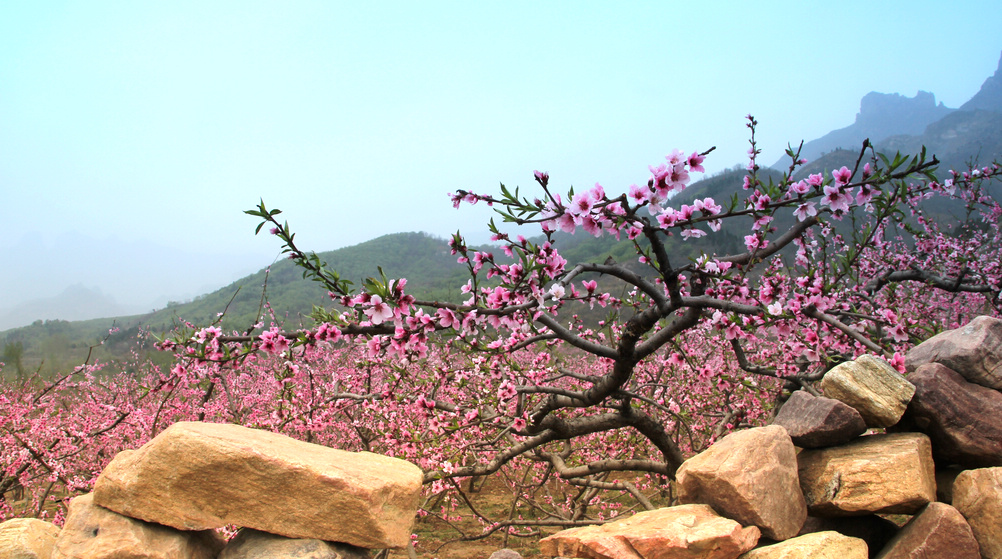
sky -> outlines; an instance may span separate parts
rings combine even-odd
[[[532,191],[534,169],[549,171],[552,185],[589,187],[598,182],[613,193],[647,180],[649,167],[677,147],[688,152],[717,147],[705,164],[710,174],[747,161],[746,113],[756,115],[763,163],[776,161],[787,146],[852,124],[862,96],[871,91],[909,95],[928,90],[949,107],[959,107],[997,69],[1002,37],[990,22],[1002,21],[1002,3],[991,1],[683,2],[334,2],[285,1],[59,2],[0,2],[0,205],[5,234],[0,236],[0,310],[36,298],[53,297],[74,283],[97,289],[121,303],[146,309],[216,289],[275,260],[281,248],[273,237],[252,234],[258,221],[242,213],[262,200],[283,210],[302,247],[323,252],[398,231],[423,231],[445,237],[459,229],[482,242],[490,211],[481,205],[454,210],[446,194],[460,188],[492,194],[500,182]]]

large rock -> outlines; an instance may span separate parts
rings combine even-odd
[[[797,535],[807,515],[806,505],[799,486],[796,450],[786,430],[780,426],[775,425],[734,432],[721,439],[705,451],[685,461],[676,473],[680,503],[706,503],[720,514],[744,524],[758,526],[764,535],[775,540],[783,540]]]
[[[803,450],[798,457],[800,482],[810,513],[817,516],[842,516],[881,513],[912,514],[936,498],[935,473],[929,438],[920,432],[865,436],[843,446],[816,450]]]
[[[958,475],[953,487],[953,505],[966,519],[970,525],[980,547],[981,555],[986,559],[1002,559],[1002,467],[993,467],[965,471]]]
[[[874,558],[880,551],[898,532],[898,525],[891,521],[880,516],[871,514],[863,516],[842,517],[828,518],[809,516],[801,530],[800,535],[818,532],[834,531],[843,535],[863,540],[867,545],[869,552],[869,557]]]
[[[736,521],[718,516],[709,505],[681,505],[641,513],[602,525],[567,529],[540,540],[540,546],[542,555],[599,559],[732,559],[754,547],[761,534],[755,526],[744,528]]]
[[[227,544],[217,559],[367,559],[371,556],[367,550],[349,545],[311,539],[289,538],[255,530],[244,528],[232,539]]]
[[[959,373],[973,383],[997,390],[1002,390],[1002,319],[985,316],[979,316],[961,328],[940,333],[913,348],[907,353],[905,363],[907,371],[912,372],[925,363],[939,363]]]
[[[962,515],[953,507],[944,503],[934,502],[928,505],[901,529],[879,554],[877,559],[934,559],[948,557],[954,559],[980,559],[978,544],[970,527]]]
[[[213,531],[184,532],[176,529],[123,516],[94,504],[93,493],[75,497],[71,502],[65,524],[55,544],[51,559],[214,559],[223,547],[224,541]]]
[[[347,543],[366,548],[404,547],[409,541],[423,479],[421,470],[406,461],[365,452],[353,453],[302,442],[277,434],[235,425],[183,422],[175,424],[136,451],[120,453],[104,470],[95,484],[96,503],[125,515],[188,530],[216,528],[231,524],[294,538],[310,538]]]
[[[869,427],[890,427],[899,421],[915,391],[914,386],[884,360],[871,355],[862,355],[853,361],[845,362],[829,370],[822,379],[821,386],[826,396],[837,399],[856,409]]]
[[[60,530],[57,526],[48,522],[32,518],[16,518],[0,523],[0,558],[23,559],[49,559]]]
[[[916,392],[906,412],[905,421],[928,435],[932,442],[933,453],[940,465],[956,464],[969,468],[1002,466],[1002,392],[971,383],[958,373],[940,363],[926,363],[909,375],[909,379],[916,387]]]
[[[741,555],[739,559],[868,559],[867,543],[860,539],[843,535],[834,531],[825,531],[803,535],[775,544],[758,548]]]
[[[774,425],[780,425],[786,429],[795,445],[804,448],[813,448],[835,446],[845,443],[863,434],[867,428],[863,418],[857,410],[838,400],[825,397],[816,397],[805,391],[799,390],[792,393],[789,399],[783,405],[773,422]]]

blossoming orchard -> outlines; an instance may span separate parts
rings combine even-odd
[[[419,300],[409,294],[407,280],[379,276],[357,288],[313,253],[300,250],[291,227],[263,202],[249,212],[306,274],[329,289],[331,307],[315,310],[313,328],[291,330],[265,320],[243,332],[225,332],[215,325],[185,325],[159,344],[176,356],[172,368],[137,361],[115,376],[101,375],[102,364],[89,363],[54,381],[4,386],[0,399],[0,518],[30,515],[62,517],[61,499],[90,489],[97,472],[121,449],[136,447],[179,419],[230,422],[281,432],[303,440],[340,448],[369,450],[409,460],[423,468],[427,496],[421,512],[455,524],[461,514],[478,517],[482,533],[458,527],[457,538],[496,533],[534,534],[540,527],[591,523],[671,499],[670,481],[684,459],[735,428],[768,421],[786,389],[813,389],[829,368],[864,353],[878,354],[903,371],[903,352],[917,342],[983,314],[1000,315],[1002,271],[1001,207],[993,196],[999,165],[956,171],[936,170],[937,159],[925,155],[884,157],[865,142],[854,165],[794,178],[806,162],[792,149],[790,167],[779,182],[760,180],[754,118],[748,117],[752,145],[742,193],[729,199],[686,198],[686,189],[710,152],[673,152],[632,184],[559,192],[547,174],[536,171],[533,189],[508,189],[492,194],[460,190],[452,195],[453,205],[490,204],[506,225],[489,224],[495,248],[474,250],[456,233],[449,246],[470,274],[460,303]],[[636,260],[568,263],[555,242],[557,232],[632,240]],[[488,477],[510,490],[511,504],[501,516],[467,506],[467,495]],[[727,232],[744,239],[736,251],[714,252],[714,238]],[[931,217],[928,206],[949,199],[954,218]],[[581,313],[597,308],[608,314],[606,320],[585,320]],[[695,258],[675,253],[699,242]],[[14,488],[26,495],[12,500]]]

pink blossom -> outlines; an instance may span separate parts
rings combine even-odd
[[[799,204],[797,208],[793,213],[797,217],[798,221],[804,221],[808,217],[817,215],[817,211],[815,207],[815,203],[811,201]]]
[[[684,241],[689,239],[687,238],[699,238],[704,236],[707,234],[705,231],[695,228],[688,228],[682,230],[680,234]]]
[[[568,210],[572,215],[577,216],[584,215],[590,213],[593,207],[595,200],[587,193],[578,193],[573,196]]]
[[[638,204],[642,204],[650,199],[651,192],[649,188],[645,187],[639,187],[635,184],[630,186],[628,197]]]
[[[801,180],[791,184],[789,188],[789,192],[791,196],[798,196],[803,195],[808,193],[810,189],[810,185],[806,181]]]
[[[674,166],[684,162],[686,159],[684,152],[682,150],[675,148],[670,154],[666,156],[666,160],[668,161],[669,165]]]
[[[833,178],[838,185],[843,186],[847,185],[851,179],[852,173],[845,165],[839,169],[832,172]]]
[[[705,156],[701,155],[697,152],[693,152],[689,157],[687,162],[691,171],[696,172],[706,172],[702,164],[705,160]]]
[[[374,325],[380,324],[387,320],[392,319],[394,315],[394,311],[390,306],[383,302],[381,297],[378,295],[372,295],[370,301],[371,307],[363,311]]]
[[[832,185],[824,186],[824,195],[821,201],[821,205],[828,205],[834,211],[848,211],[852,198],[843,192],[839,186]]]

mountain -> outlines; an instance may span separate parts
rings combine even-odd
[[[920,90],[915,96],[911,98],[896,94],[889,94],[870,92],[861,99],[860,108],[852,125],[831,132],[822,137],[805,143],[801,151],[801,156],[809,161],[813,161],[825,153],[838,149],[859,150],[863,140],[868,138],[876,143],[890,136],[922,133],[928,125],[957,110],[946,107],[941,103],[936,104],[934,94]],[[771,167],[782,170],[789,166],[789,157],[784,156]]]
[[[985,81],[977,94],[961,106],[960,110],[966,111],[983,110],[998,112],[1002,112],[1002,57],[1001,55],[999,65],[995,73]]]
[[[67,288],[57,296],[23,302],[15,306],[0,310],[0,330],[6,329],[30,323],[34,321],[58,319],[78,321],[109,316],[131,314],[142,312],[142,308],[120,304],[97,288],[87,287],[82,284],[76,284]]]
[[[935,103],[934,94],[920,91],[913,99],[895,94],[868,93],[861,101],[860,110],[853,125],[831,132],[821,138],[805,143],[801,155],[808,160],[808,165],[798,170],[797,177],[816,172],[822,172],[845,165],[851,167],[855,164],[863,139],[869,138],[879,152],[891,155],[896,152],[917,154],[924,146],[930,155],[935,155],[940,161],[941,175],[948,169],[967,169],[970,164],[984,165],[1002,157],[1002,57],[994,74],[985,81],[978,92],[957,110]],[[773,166],[777,169],[786,169],[790,163],[785,156]]]

